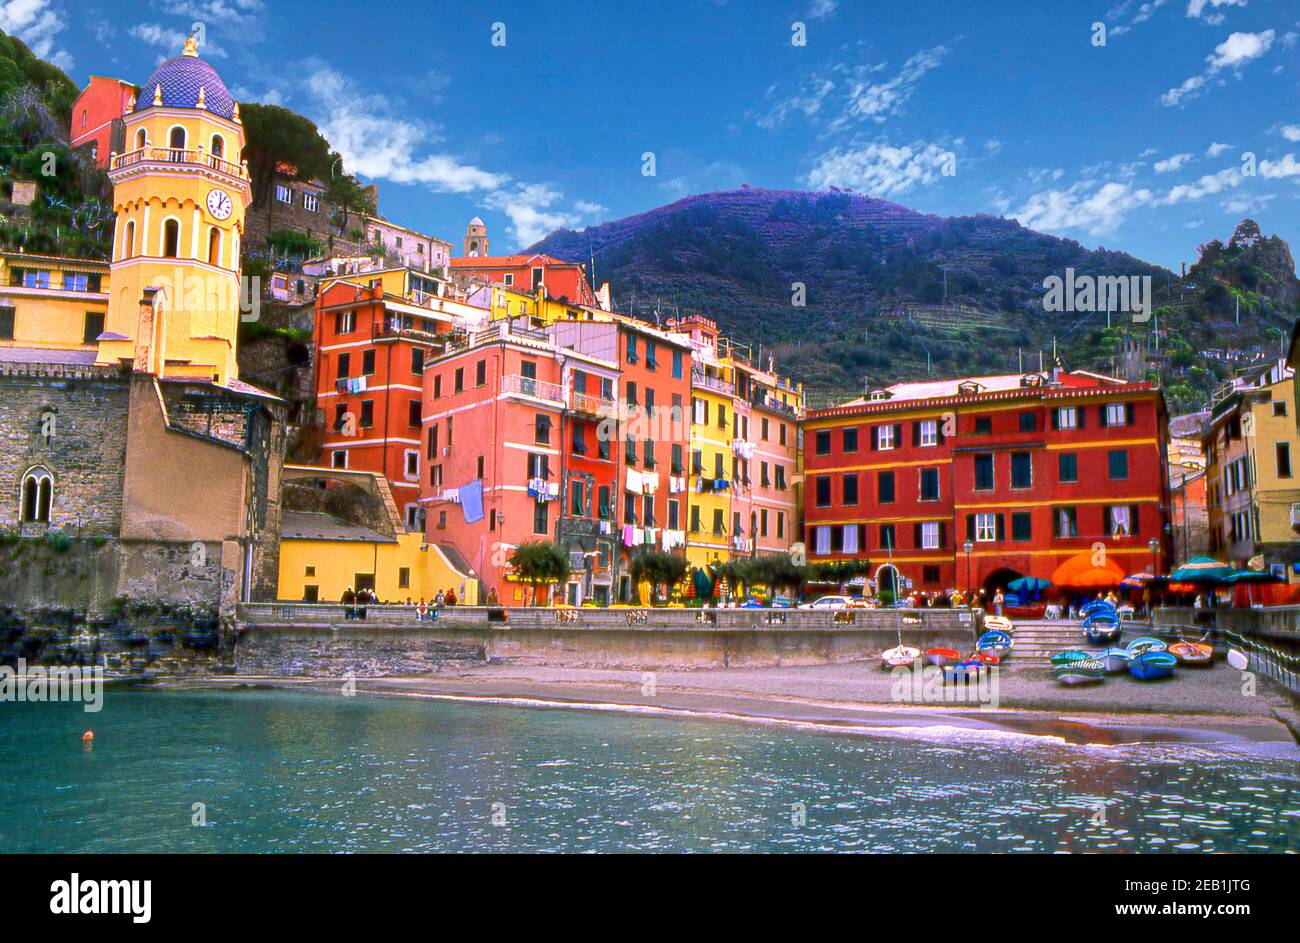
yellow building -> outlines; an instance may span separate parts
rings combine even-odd
[[[109,293],[109,267],[106,262],[13,252],[0,252],[0,348],[35,348],[64,352],[64,357],[46,358],[90,363],[94,361],[99,338],[104,329]]]
[[[235,347],[241,300],[239,266],[245,211],[252,197],[248,171],[238,160],[245,142],[238,106],[213,68],[198,57],[195,39],[188,39],[183,54],[163,62],[144,84],[135,107],[123,117],[127,152],[111,156],[108,175],[113,184],[116,221],[106,328],[100,339],[99,364],[133,363],[134,368],[166,377],[199,378],[225,384],[238,376]]]
[[[1300,487],[1295,464],[1300,455],[1300,437],[1292,411],[1296,406],[1295,373],[1280,360],[1253,375],[1238,380],[1216,401],[1204,436],[1207,476],[1207,499],[1211,554],[1243,567],[1259,554],[1270,569],[1292,582],[1299,582],[1300,542],[1295,525],[1300,522]]]
[[[285,480],[319,480],[365,492],[373,499],[364,503],[372,526],[356,523],[324,511],[285,510],[282,515],[277,599],[337,603],[347,589],[371,588],[382,602],[433,601],[438,592],[455,591],[459,604],[477,605],[478,580],[464,560],[452,560],[442,546],[425,542],[424,534],[406,531],[386,480],[377,473],[286,465]]]

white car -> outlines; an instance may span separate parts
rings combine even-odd
[[[800,608],[810,609],[829,610],[849,608],[849,599],[844,596],[831,595],[821,597],[810,603],[803,604]]]

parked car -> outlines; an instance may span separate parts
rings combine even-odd
[[[848,608],[850,601],[847,597],[835,595],[823,596],[810,603],[803,604],[800,608],[813,609],[841,609]]]

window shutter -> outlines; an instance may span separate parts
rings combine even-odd
[[[938,535],[939,547],[942,548],[946,546],[946,522],[940,521],[938,529]]]
[[[968,514],[966,517],[966,539],[974,541],[975,536],[975,514]]]
[[[893,441],[896,448],[902,445],[902,423],[898,423],[894,424]]]
[[[1103,403],[1098,405],[1098,420],[1100,428],[1108,428],[1107,404]]]
[[[1005,514],[999,512],[996,516],[996,532],[995,530],[996,539],[1000,541],[1005,539]]]
[[[919,548],[922,546],[922,523],[914,523],[913,535],[914,539],[914,547]]]
[[[1103,537],[1108,538],[1112,536],[1114,532],[1114,526],[1112,518],[1112,509],[1110,505],[1103,508]]]
[[[912,424],[912,446],[915,447],[920,445],[921,437],[921,425],[920,421],[914,421]]]
[[[935,420],[936,426],[936,437],[937,443],[941,445],[945,443],[945,435],[943,429],[944,423],[944,419],[941,417]]]
[[[1062,537],[1061,526],[1061,520],[1062,516],[1059,508],[1052,508],[1053,532],[1054,537]]]
[[[871,441],[870,447],[872,451],[878,450],[878,435],[880,426],[873,426],[869,429],[871,433],[870,437]]]
[[[1086,427],[1086,408],[1080,407],[1076,409],[1077,421],[1077,427],[1081,430]]]
[[[1060,422],[1059,409],[1053,408],[1051,411],[1051,426],[1053,430],[1060,430]]]
[[[1130,527],[1132,536],[1136,536],[1140,533],[1139,522],[1139,506],[1135,504],[1130,506]]]
[[[1135,408],[1133,403],[1126,403],[1125,406],[1127,424],[1131,427],[1134,423],[1135,415]]]

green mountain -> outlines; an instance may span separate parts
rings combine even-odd
[[[1183,278],[1125,253],[1085,247],[1074,241],[1036,232],[1010,220],[988,215],[945,217],[923,214],[894,203],[844,191],[821,193],[744,188],[689,197],[664,207],[576,232],[559,230],[530,248],[562,258],[593,260],[597,281],[611,281],[618,307],[649,318],[696,310],[716,319],[723,330],[776,356],[783,369],[810,386],[814,401],[831,400],[898,379],[1029,370],[1057,349],[1072,367],[1111,371],[1125,336],[1145,345],[1153,373],[1169,388],[1175,409],[1198,404],[1229,370],[1227,365],[1184,355],[1210,347],[1263,351],[1297,316],[1298,284],[1285,242],[1257,237],[1251,245],[1207,243],[1209,255]],[[1081,276],[1150,276],[1156,313],[1147,323],[1134,323],[1129,315],[1102,311],[1045,312],[1045,278]],[[1238,327],[1228,297],[1252,312]]]

